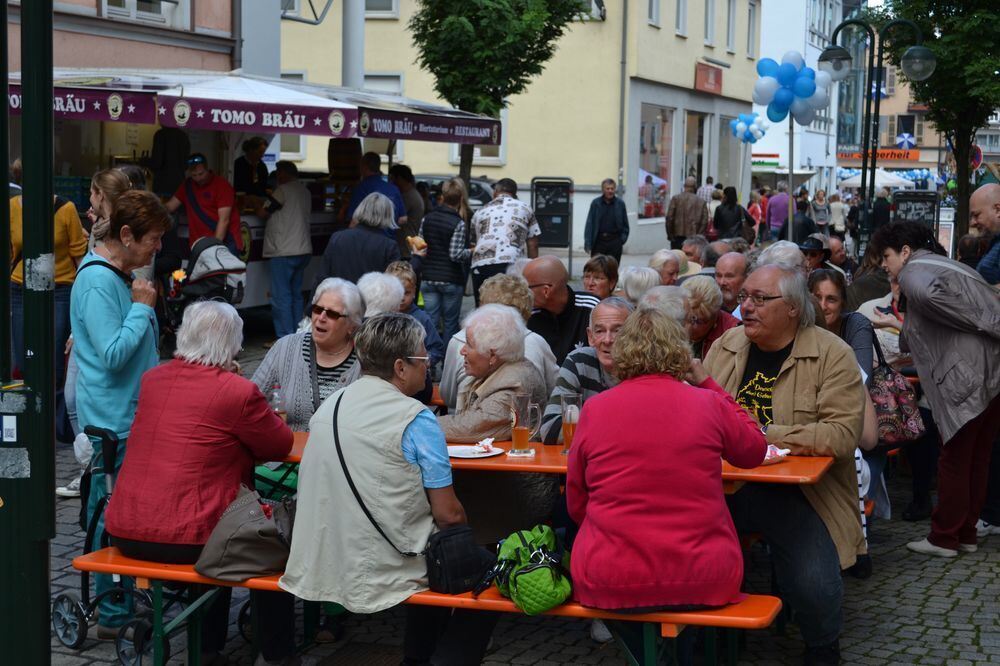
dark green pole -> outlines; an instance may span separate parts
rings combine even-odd
[[[0,644],[4,649],[3,663],[47,666],[51,662],[49,618],[49,540],[54,537],[55,520],[54,505],[54,282],[52,168],[53,164],[52,81],[52,0],[34,0],[21,4],[23,215],[25,390],[0,392],[0,411],[3,415],[0,443],[0,537],[4,555],[0,556]]]
[[[8,9],[7,2],[0,2],[0,23],[4,31],[4,44],[0,51],[0,80],[3,90],[3,100],[0,112],[0,158],[3,162],[3,170],[10,183],[9,166],[11,162],[9,136],[9,113],[8,92],[9,62],[6,35],[8,20]],[[0,334],[0,382],[6,383],[11,378],[11,340],[9,330]],[[10,322],[9,271],[0,270],[0,321]],[[0,239],[9,239],[9,206],[0,205]],[[0,266],[10,266],[10,247],[8,242],[0,242]],[[6,184],[0,186],[6,188]]]

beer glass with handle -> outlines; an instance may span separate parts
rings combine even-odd
[[[569,393],[561,396],[562,435],[564,446],[562,453],[565,455],[569,453],[579,420],[581,405],[581,395],[577,393]]]
[[[529,442],[538,432],[541,420],[541,414],[539,404],[530,402],[530,395],[526,393],[515,393],[511,399],[512,446],[508,453],[509,456],[520,457],[530,457],[535,455],[535,450],[529,446]],[[532,412],[534,412],[534,426],[531,425],[532,419]]]

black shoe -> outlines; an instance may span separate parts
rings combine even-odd
[[[932,510],[932,506],[929,500],[925,502],[920,502],[914,501],[910,503],[902,513],[902,519],[913,522],[925,520],[931,517]]]
[[[866,554],[857,556],[856,563],[846,570],[848,574],[855,578],[862,580],[867,579],[872,575],[873,567],[870,555]]]
[[[840,661],[839,640],[823,646],[807,647],[803,656],[803,662],[804,666],[826,666],[839,665]]]

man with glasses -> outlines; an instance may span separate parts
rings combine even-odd
[[[857,556],[866,552],[859,513],[854,452],[861,435],[864,410],[864,387],[852,349],[834,334],[816,327],[814,304],[799,266],[780,263],[760,266],[749,275],[738,297],[745,325],[729,330],[713,345],[705,363],[707,371],[759,422],[769,443],[789,449],[796,455],[833,456],[834,464],[816,485],[748,484],[729,499],[735,525],[742,532],[761,532],[771,546],[775,575],[785,601],[793,609],[806,644],[805,664],[839,664],[839,635],[842,628],[842,570],[854,565]]]
[[[543,337],[547,341],[560,366],[571,350],[588,345],[587,329],[592,309],[600,302],[591,294],[573,291],[568,285],[569,277],[568,271],[559,258],[548,255],[531,260],[524,268],[523,276],[527,281],[534,300],[534,309],[527,323],[528,328]]]
[[[191,246],[202,237],[213,236],[227,246],[236,255],[243,249],[243,245],[239,215],[232,215],[235,204],[235,191],[228,181],[210,170],[207,165],[207,158],[201,153],[193,153],[187,160],[187,176],[166,205],[168,211],[173,215],[182,205],[185,209],[188,228],[188,239]]]

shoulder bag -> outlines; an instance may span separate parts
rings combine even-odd
[[[377,532],[396,552],[405,557],[416,557],[422,554],[426,557],[429,588],[433,591],[448,594],[458,594],[471,591],[493,565],[495,558],[490,552],[475,542],[472,529],[467,525],[453,526],[432,534],[423,553],[403,551],[390,540],[368,509],[355,485],[347,467],[339,437],[338,418],[342,392],[334,406],[333,425],[334,439],[339,459],[348,485],[363,512]]]
[[[879,365],[872,371],[868,390],[874,406],[878,423],[878,436],[880,445],[893,447],[906,442],[915,440],[923,435],[925,428],[917,404],[915,393],[905,377],[888,365],[876,335],[873,340]]]

